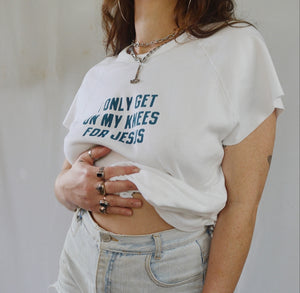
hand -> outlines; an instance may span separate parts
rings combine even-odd
[[[78,207],[94,212],[100,213],[99,208],[100,208],[99,201],[104,198],[95,188],[103,181],[106,192],[106,199],[109,204],[107,211],[108,214],[115,214],[129,216],[133,215],[132,208],[137,208],[142,206],[142,201],[139,199],[133,199],[123,198],[114,193],[124,192],[130,190],[136,190],[137,188],[132,182],[127,180],[117,181],[109,181],[110,178],[117,176],[140,172],[138,168],[134,166],[123,166],[105,167],[104,172],[105,178],[99,179],[96,175],[99,168],[93,165],[94,161],[88,153],[88,150],[80,155],[73,165],[70,165],[66,160],[64,164],[63,169],[56,179],[55,188],[56,196],[61,203],[69,209],[74,210]],[[95,160],[98,160],[107,155],[111,151],[107,148],[102,146],[97,146],[92,149],[92,155]]]

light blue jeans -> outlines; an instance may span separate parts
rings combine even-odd
[[[70,228],[67,235],[59,263],[59,270],[58,279],[52,286],[60,293],[137,293],[160,292],[201,293],[203,288],[209,253],[210,244],[212,235],[212,227],[202,227],[196,232],[185,232],[173,229],[151,234],[135,236],[114,234],[99,227],[88,212],[79,208],[74,214]]]

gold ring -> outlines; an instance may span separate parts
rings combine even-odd
[[[102,182],[98,184],[96,188],[96,189],[99,193],[101,195],[105,196],[106,194],[105,186],[104,182]]]

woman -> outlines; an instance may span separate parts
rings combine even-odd
[[[76,210],[60,260],[60,272],[55,286],[58,292],[233,292],[242,270],[250,245],[259,201],[264,187],[272,157],[277,118],[284,108],[281,98],[283,93],[263,38],[253,26],[234,20],[232,0],[189,0],[185,1],[169,0],[127,0],[123,1],[104,1],[102,10],[104,27],[107,34],[107,48],[114,53],[95,66],[87,73],[63,124],[70,130],[65,140],[66,160],[55,184],[56,196],[61,203],[71,210]]]

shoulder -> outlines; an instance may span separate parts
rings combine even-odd
[[[260,61],[263,63],[271,63],[271,58],[269,52],[263,37],[259,31],[255,27],[244,24],[237,24],[235,25],[226,27],[208,38],[196,40],[198,49],[204,51],[213,66],[223,75],[228,74],[228,69],[231,73],[236,72],[242,72],[251,68]]]
[[[91,79],[96,78],[98,79],[100,74],[101,75],[104,74],[106,68],[116,60],[116,57],[112,56],[114,57],[106,57],[102,60],[91,67],[86,73],[84,79]]]
[[[96,64],[95,67],[100,67],[104,66],[109,65],[114,62],[115,62],[115,61],[117,57],[118,56],[106,56],[103,60]]]
[[[215,36],[219,38],[224,38],[224,40],[233,41],[248,40],[246,39],[258,38],[262,39],[262,36],[258,30],[254,26],[246,24],[241,23],[239,24],[233,24],[232,26],[228,26],[216,33]]]
[[[104,68],[115,62],[116,58],[116,56],[108,56],[106,57],[102,60],[93,66],[89,71],[93,72],[102,70]]]
[[[227,61],[234,61],[237,57],[251,59],[251,55],[252,56],[261,52],[268,51],[263,37],[259,31],[254,27],[249,25],[243,24],[236,24],[236,25],[225,27],[227,28],[222,29],[213,35],[203,40],[204,41],[199,40],[199,45],[214,59],[218,59],[226,56]]]
[[[198,38],[187,33],[182,41],[184,45],[180,51],[182,51],[187,54],[193,54],[197,59],[197,56],[201,57],[204,53],[215,67],[224,66],[228,66],[233,65],[241,61],[251,62],[258,56],[268,56],[269,52],[263,37],[257,29],[251,25],[240,23],[225,27],[207,38]]]
[[[254,27],[250,25],[244,24],[233,24],[235,25],[225,27],[211,36],[205,39],[204,44],[217,46],[221,44],[225,45],[230,47],[241,46],[245,47],[251,43],[258,41],[264,41],[264,40],[260,32]]]

